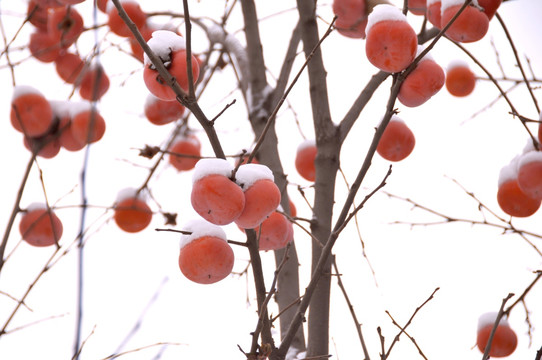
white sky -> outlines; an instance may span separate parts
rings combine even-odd
[[[120,189],[142,185],[153,162],[137,156],[139,147],[164,144],[172,126],[154,127],[141,115],[147,93],[142,80],[141,64],[117,50],[116,45],[128,49],[121,39],[109,34],[101,59],[113,84],[98,107],[108,126],[103,140],[91,147],[87,177],[89,235],[86,239],[83,338],[88,338],[80,359],[101,359],[114,352],[144,312],[140,328],[123,350],[164,342],[182,343],[165,347],[160,359],[243,359],[237,344],[248,350],[256,321],[252,276],[235,276],[206,287],[186,280],[178,269],[179,234],[153,231],[164,224],[161,215],[155,216],[149,230],[133,235],[118,230],[103,207],[112,206]],[[381,326],[388,345],[397,332],[384,310],[388,310],[402,325],[437,286],[441,289],[416,317],[409,331],[429,359],[482,359],[478,350],[473,348],[479,314],[498,310],[502,299],[510,292],[520,294],[535,276],[530,272],[541,269],[541,257],[519,236],[504,235],[497,229],[458,223],[425,227],[388,224],[395,221],[426,222],[441,220],[382,193],[371,199],[359,217],[360,230],[375,277],[362,254],[359,237],[352,223],[333,251],[365,335],[372,358],[377,359],[380,349],[376,327]],[[482,220],[475,203],[452,179],[456,180],[502,217],[496,201],[498,171],[525,147],[527,134],[502,101],[474,118],[470,117],[498,96],[494,86],[480,79],[473,95],[465,99],[453,98],[443,90],[421,108],[407,108],[396,103],[401,115],[416,135],[416,147],[408,159],[393,165],[393,173],[384,190],[452,216]],[[53,317],[0,338],[1,359],[71,359],[74,324],[76,252],[70,251],[42,277],[27,300],[28,309],[21,309],[8,329]],[[334,32],[323,45],[333,119],[339,121],[375,70],[364,57],[363,41],[348,39]],[[64,222],[63,246],[70,247],[79,227],[80,175],[84,152],[70,153],[63,150],[54,160],[39,160],[49,202],[63,208],[56,213]],[[216,123],[227,155],[251,147],[253,136],[246,120],[246,111],[231,71],[219,72],[200,103],[207,116],[213,117],[234,99],[238,100]],[[302,141],[313,136],[305,75],[288,98],[293,109],[283,108],[277,121],[283,163],[293,187],[288,189],[302,218],[312,215],[294,185],[310,185],[295,173],[293,154]],[[0,123],[0,151],[6,164],[0,195],[0,220],[7,223],[29,154],[22,145],[22,136],[10,127],[8,117],[12,86],[5,56],[0,58],[0,110],[6,121]],[[542,74],[542,52],[538,47],[541,28],[542,3],[538,0],[515,0],[504,3],[499,11],[513,36],[522,61],[528,56],[535,73]],[[7,253],[13,253],[0,274],[0,290],[19,298],[44,265],[53,250],[32,248],[19,240],[17,221],[9,241]],[[278,72],[290,31],[295,21],[294,2],[258,2],[259,16],[281,13],[260,23],[270,82]],[[377,91],[355,126],[341,153],[342,169],[351,184],[361,164],[375,127],[382,117],[390,83]],[[178,213],[179,225],[195,216],[188,199],[192,173],[178,173],[173,167],[163,164],[150,182],[152,193],[165,211]],[[353,324],[338,287],[333,284],[331,353],[338,359],[363,358]],[[517,306],[509,321],[519,335],[519,346],[510,359],[533,359],[542,342],[542,293],[539,284],[526,299],[534,331],[530,348],[523,307]],[[67,99],[72,90],[57,78],[54,67],[28,60],[14,70],[17,84],[32,84],[52,100]],[[517,78],[512,52],[495,19],[487,36],[479,43],[466,45],[495,75],[499,74],[491,39],[509,76]],[[25,1],[0,3],[7,38],[12,39],[26,9]],[[484,74],[452,44],[442,40],[431,54],[443,67],[456,58],[466,59],[480,77]],[[390,164],[376,156],[357,203],[380,182]],[[300,254],[302,289],[309,277],[309,238],[296,228],[296,245]],[[21,203],[22,207],[44,199],[38,171],[34,166]],[[523,86],[509,95],[522,115],[535,119],[539,117]],[[193,16],[215,17],[222,15],[222,3],[204,0],[190,3]],[[182,13],[182,1],[139,1],[145,11],[169,9]],[[399,358],[417,358],[417,349],[404,337],[391,354]],[[27,58],[28,52],[18,50],[31,30],[25,25],[10,54],[13,61]],[[541,212],[528,219],[514,220],[516,226],[540,233]],[[4,323],[16,303],[0,293],[0,324]],[[235,9],[229,29],[243,43],[240,9]],[[319,7],[322,34],[332,17],[329,1]],[[248,253],[237,246],[235,272],[242,272],[247,266]],[[159,346],[121,357],[125,359],[152,359]],[[88,53],[93,45],[93,33],[85,33],[79,44],[82,55]],[[337,214],[347,189],[339,175],[337,191]],[[204,51],[207,45],[195,26],[194,51]],[[242,240],[242,234],[233,224],[224,228],[229,239]],[[271,253],[262,254],[270,283],[274,262]],[[89,25],[92,18],[89,4],[77,5]],[[212,154],[210,146],[199,131],[204,156]],[[408,14],[416,27],[421,20]],[[106,21],[100,13],[98,23]],[[198,128],[193,118],[189,125]]]

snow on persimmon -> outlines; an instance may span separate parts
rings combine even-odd
[[[139,232],[145,229],[151,223],[153,214],[144,197],[139,191],[139,193],[134,189],[128,188],[118,193],[117,201],[114,206],[114,220],[118,227],[124,231],[131,233]]]
[[[254,228],[262,223],[270,214],[276,210],[280,203],[281,197],[280,190],[274,182],[274,177],[272,172],[267,166],[260,164],[254,164],[245,164],[240,166],[235,176],[237,184],[243,189],[245,200],[245,205],[242,212],[235,222],[240,228]]]
[[[187,232],[181,236],[181,247],[178,262],[180,270],[187,279],[200,284],[212,284],[224,279],[231,274],[235,260],[233,251],[227,241],[226,235],[222,228],[218,226],[201,219],[194,219],[183,226],[183,231]]]
[[[231,223],[240,216],[245,206],[245,197],[243,191],[235,182],[230,179],[234,167],[224,159],[212,158],[214,159],[202,159],[196,163],[192,178],[193,184],[191,195],[191,202],[192,206],[197,213],[206,220],[216,225],[225,225]]]

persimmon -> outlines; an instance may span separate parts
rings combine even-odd
[[[489,29],[489,21],[488,17],[484,12],[469,4],[460,14],[446,31],[446,35],[451,39],[458,42],[466,43],[475,42],[483,38]],[[464,0],[441,0],[441,28],[444,28],[458,12],[464,3]]]
[[[315,181],[315,164],[314,162],[316,157],[317,151],[316,143],[312,138],[301,143],[298,147],[296,152],[295,165],[297,172],[305,179],[309,181]]]
[[[227,242],[225,233],[220,227],[207,222],[201,219],[197,219],[190,222],[183,227],[183,230],[190,234],[181,236],[181,247],[178,261],[181,272],[187,279],[200,284],[211,284],[222,280],[231,274],[235,260],[233,251]]]
[[[443,70],[433,59],[430,54],[426,54],[411,72],[407,76],[402,84],[399,92],[397,98],[403,105],[410,107],[420,106],[427,101],[434,95],[438,93],[445,83],[445,75]],[[423,49],[420,47],[419,52]]]
[[[530,151],[520,156],[518,163],[518,170],[517,179],[520,189],[528,196],[532,198],[542,200],[542,152],[538,151]]]
[[[79,84],[79,93],[82,98],[89,101],[96,101],[102,98],[108,90],[110,85],[110,81],[102,65],[98,63],[94,63],[84,71]]]
[[[478,5],[482,8],[484,13],[485,13],[489,20],[491,20],[499,7],[502,3],[502,0],[478,0]]]
[[[78,11],[73,6],[67,6],[51,9],[50,8],[48,15],[48,34],[57,40],[62,48],[67,48],[77,41],[84,28],[84,20]]]
[[[403,15],[400,10],[392,5],[382,4],[376,6],[368,18],[368,23],[366,29],[367,36],[365,45],[366,55],[369,61],[380,70],[392,73],[400,72],[410,65],[415,58],[418,44],[417,36],[411,25],[406,20],[406,16]]]
[[[425,15],[426,13],[426,0],[408,0],[408,9],[412,14],[417,15]]]
[[[496,329],[489,352],[489,357],[506,357],[512,354],[515,350],[517,346],[518,340],[517,336],[513,329],[510,326],[506,317],[502,317]],[[479,318],[476,343],[479,350],[484,353],[489,340],[490,335],[497,317],[497,313],[486,313]]]
[[[52,209],[48,208],[45,204],[39,203],[32,203],[23,214],[19,224],[19,231],[24,241],[33,246],[40,247],[50,246],[58,243],[62,236],[63,232],[63,226],[61,221],[57,216]]]
[[[70,108],[72,104],[68,101],[50,101],[51,106],[53,111],[54,117],[58,123],[58,134],[53,134],[56,136],[61,147],[69,151],[78,151],[85,147],[86,143],[76,140],[73,136],[71,128],[71,117]]]
[[[463,97],[467,96],[472,93],[475,87],[476,79],[475,75],[469,67],[467,63],[459,60],[455,60],[450,63],[447,69],[446,76],[445,84],[448,91],[451,95],[458,97]]]
[[[70,84],[74,84],[83,70],[85,64],[79,55],[73,53],[67,52],[61,52],[54,62],[57,73],[61,79]]]
[[[497,200],[500,207],[506,214],[516,217],[528,217],[534,214],[540,208],[541,200],[530,197],[522,191],[518,183],[517,164],[518,158],[515,158],[511,163],[503,167],[499,174],[498,183]]]
[[[100,140],[103,136],[105,132],[106,126],[105,120],[103,118],[99,113],[97,109],[87,102],[82,102],[79,104],[74,104],[71,108],[71,123],[70,127],[73,137],[77,142],[87,144],[94,143]]]
[[[60,151],[61,146],[58,138],[55,134],[51,134],[39,138],[23,137],[23,144],[29,151],[34,152],[39,156],[48,159],[54,158]]]
[[[139,232],[148,227],[152,220],[152,211],[146,202],[144,198],[133,189],[126,189],[120,192],[115,205],[114,206],[114,220],[118,227],[124,231],[131,233]]]
[[[278,212],[274,211],[261,224],[258,228],[254,229],[259,237],[259,251],[277,250],[285,247],[291,239],[293,231],[292,224],[284,215]]]
[[[185,50],[185,40],[180,36],[171,31],[165,30],[159,30],[153,32],[151,39],[147,42],[153,51],[163,62],[168,71],[175,79],[184,91],[188,91],[188,87],[187,54]],[[170,101],[175,100],[177,96],[164,79],[155,68],[145,54],[145,67],[143,73],[144,82],[151,93],[163,100]],[[199,65],[197,60],[193,54],[191,57],[193,84],[196,82],[199,76]]]
[[[400,161],[408,157],[413,150],[415,145],[415,139],[414,135],[403,120],[397,116],[393,115],[385,129],[377,146],[377,151],[380,156],[389,161],[393,161],[395,162]]]
[[[96,0],[96,5],[99,10],[104,13],[107,14],[107,9],[109,1],[110,0]]]
[[[30,137],[38,137],[44,135],[52,125],[53,121],[53,113],[49,101],[38,90],[33,87],[24,85],[15,86],[12,96],[11,105],[10,120],[12,125],[17,131],[21,132]]]
[[[28,48],[32,56],[37,60],[41,62],[48,63],[53,62],[59,56],[61,48],[58,39],[50,35],[47,31],[36,29],[30,36],[28,46]]]
[[[35,0],[29,0],[27,8],[27,18],[29,22],[37,28],[43,31],[47,31],[48,9],[44,7],[39,5]]]
[[[150,93],[149,93],[146,99],[144,106],[144,113],[146,117],[152,124],[159,125],[165,125],[180,119],[185,111],[185,107],[180,103],[176,100],[170,101],[166,101],[159,98]]]
[[[216,225],[225,225],[231,223],[240,216],[245,206],[245,197],[242,189],[233,181],[230,178],[233,168],[225,159],[202,159],[196,163],[192,179],[193,183],[191,194],[191,202],[192,206],[197,213],[206,220]]]
[[[365,29],[367,22],[367,6],[365,0],[333,0],[332,9],[337,18],[334,25],[338,32],[343,35],[352,38],[365,38]]]
[[[245,205],[242,213],[234,221],[240,228],[254,228],[262,223],[270,214],[276,210],[280,203],[281,197],[280,190],[274,182],[274,177],[272,172],[267,166],[260,164],[254,164],[245,164],[240,166],[235,176],[237,184],[243,189],[245,200]]]
[[[439,29],[441,28],[441,0],[427,0],[426,7],[426,16],[428,21],[434,26]]]
[[[108,17],[108,25],[111,31],[117,35],[123,37],[131,37],[133,34],[121,18],[117,9],[110,1],[106,8]],[[138,2],[131,0],[121,0],[120,2],[123,8],[132,22],[133,22],[139,30],[145,25],[147,17],[146,13],[141,8]]]
[[[169,163],[179,171],[185,171],[192,170],[200,159],[201,151],[201,145],[197,137],[193,135],[184,136],[184,135],[177,138],[169,149],[170,154],[168,159]]]

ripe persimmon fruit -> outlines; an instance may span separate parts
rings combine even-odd
[[[182,227],[184,232],[181,238],[180,252],[178,262],[180,270],[187,279],[200,284],[212,284],[224,279],[231,273],[234,263],[234,253],[227,241],[225,232],[221,228],[202,219],[196,219],[190,221]]]
[[[139,232],[147,228],[152,220],[152,211],[143,198],[136,194],[132,194],[124,197],[121,196],[114,207],[114,220],[118,227],[124,231],[131,233]]]
[[[451,95],[458,97],[463,97],[467,96],[472,93],[475,87],[476,79],[475,75],[469,67],[468,64],[462,61],[457,61],[457,60],[450,63],[447,70],[445,84],[448,91]]]
[[[267,166],[260,164],[254,164],[245,164],[240,166],[236,174],[236,182],[244,190],[245,204],[242,212],[234,222],[240,227],[245,229],[254,228],[261,224],[270,214],[276,210],[280,203],[281,197],[280,190],[274,182],[274,178],[272,172]]]
[[[411,25],[406,21],[406,17],[402,14],[400,10],[391,5],[382,4],[376,6],[368,18],[368,22],[366,30],[367,35],[365,45],[366,55],[369,61],[380,70],[392,73],[400,72],[412,63],[416,55],[418,43],[416,34]]]
[[[189,135],[187,136],[181,136],[176,139],[169,150],[169,163],[179,171],[187,171],[192,170],[200,159],[201,151],[201,145],[197,137],[193,135]]]
[[[20,85],[15,87],[12,96],[11,105],[10,120],[12,125],[17,131],[21,132],[30,137],[38,137],[44,135],[52,125],[53,121],[53,114],[51,106],[48,100],[43,96],[41,92],[30,86]]]
[[[298,147],[296,152],[295,165],[297,172],[305,179],[309,181],[315,181],[315,160],[317,153],[317,149],[315,141],[310,139],[301,143]]]
[[[47,208],[45,204],[34,203],[24,212],[19,225],[19,231],[24,241],[33,246],[40,247],[44,247],[54,245],[61,239],[63,231],[63,224],[51,208]]]
[[[517,346],[518,340],[517,336],[513,329],[510,326],[506,318],[502,317],[496,329],[489,352],[489,356],[492,358],[505,357],[510,356],[515,350]],[[490,335],[495,323],[497,315],[496,313],[487,313],[480,317],[478,326],[476,343],[479,350],[484,353],[489,340]]]
[[[415,145],[415,138],[413,132],[408,127],[404,121],[397,116],[393,115],[385,129],[377,146],[377,151],[380,156],[389,161],[393,161],[395,162],[400,161],[408,157],[413,150]]]
[[[196,163],[193,175],[193,185],[191,193],[191,203],[195,211],[202,217],[209,222],[216,225],[225,225],[231,223],[240,216],[245,206],[245,197],[242,189],[233,181],[230,178],[233,167],[225,159],[202,159]]]

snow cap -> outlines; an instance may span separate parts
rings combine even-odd
[[[518,171],[518,166],[519,156],[516,156],[511,160],[509,164],[506,165],[500,170],[498,180],[498,185],[499,187],[506,182],[510,181],[511,180],[517,179]]]
[[[127,188],[121,189],[117,195],[117,202],[120,202],[126,199],[131,198],[137,198],[143,201],[145,201],[145,197],[143,192],[141,192],[137,193],[137,189],[129,187]]]
[[[451,61],[450,61],[447,67],[447,71],[457,67],[465,67],[470,69],[470,68],[467,62],[461,59],[455,59]]]
[[[297,151],[299,151],[306,148],[316,146],[316,141],[313,139],[306,139],[298,145]]]
[[[400,9],[393,5],[389,4],[379,4],[373,8],[372,12],[368,15],[368,20],[365,31],[367,35],[368,34],[372,26],[377,23],[385,20],[396,21],[402,21],[407,22],[406,16],[402,13]]]
[[[436,2],[440,3],[442,1],[440,0],[426,0],[426,6],[428,7],[434,3],[438,3]]]
[[[489,312],[483,314],[479,317],[478,326],[478,330],[485,327],[489,325],[493,325],[495,322],[497,318],[498,313],[496,312]],[[499,324],[501,325],[508,326],[509,326],[508,320],[506,316],[501,317]]]
[[[263,180],[265,179],[269,180],[274,181],[274,177],[272,172],[266,165],[260,164],[248,163],[250,164],[244,164],[239,167],[237,172],[235,176],[237,184],[245,191],[249,189],[253,184],[259,180]]]
[[[463,0],[441,0],[441,14],[443,14],[446,9],[453,6],[461,6],[466,2]]]
[[[112,11],[114,8],[116,11],[115,3],[114,5],[113,1],[108,1],[106,5],[106,13],[108,13]],[[121,5],[125,3],[134,3],[138,4],[139,3],[135,0],[120,0]]]
[[[227,160],[219,158],[211,158],[209,159],[201,159],[196,163],[193,174],[192,178],[193,184],[197,181],[206,176],[216,174],[225,176],[229,178],[231,175],[233,167]]]
[[[519,156],[518,165],[518,169],[527,164],[533,162],[542,162],[542,152],[538,151],[529,151]]]
[[[30,94],[35,94],[43,96],[43,95],[40,91],[33,87],[28,85],[18,85],[14,87],[12,95],[12,101],[23,95]]]
[[[70,101],[60,100],[50,100],[49,102],[54,115],[60,118],[69,117],[71,116],[71,110],[70,112],[71,103]]]
[[[41,202],[33,202],[27,206],[26,209],[28,212],[38,210],[47,209],[47,205],[45,203]]]
[[[186,47],[185,39],[181,36],[172,31],[168,30],[157,30],[152,33],[152,36],[147,43],[148,45],[155,54],[163,60],[169,59],[171,53],[180,50],[184,50]],[[147,67],[151,62],[146,53],[144,55],[144,63]]]
[[[199,238],[206,236],[210,236],[214,237],[219,238],[225,241],[227,240],[226,234],[223,229],[219,226],[211,223],[201,218],[199,218],[188,221],[182,228],[183,231],[190,232],[190,234],[181,234],[180,247],[181,249],[188,244],[193,241]]]
[[[81,101],[77,102],[72,102],[70,105],[69,109],[70,115],[72,118],[83,112],[89,112],[93,109],[93,105],[91,102],[87,101]]]

